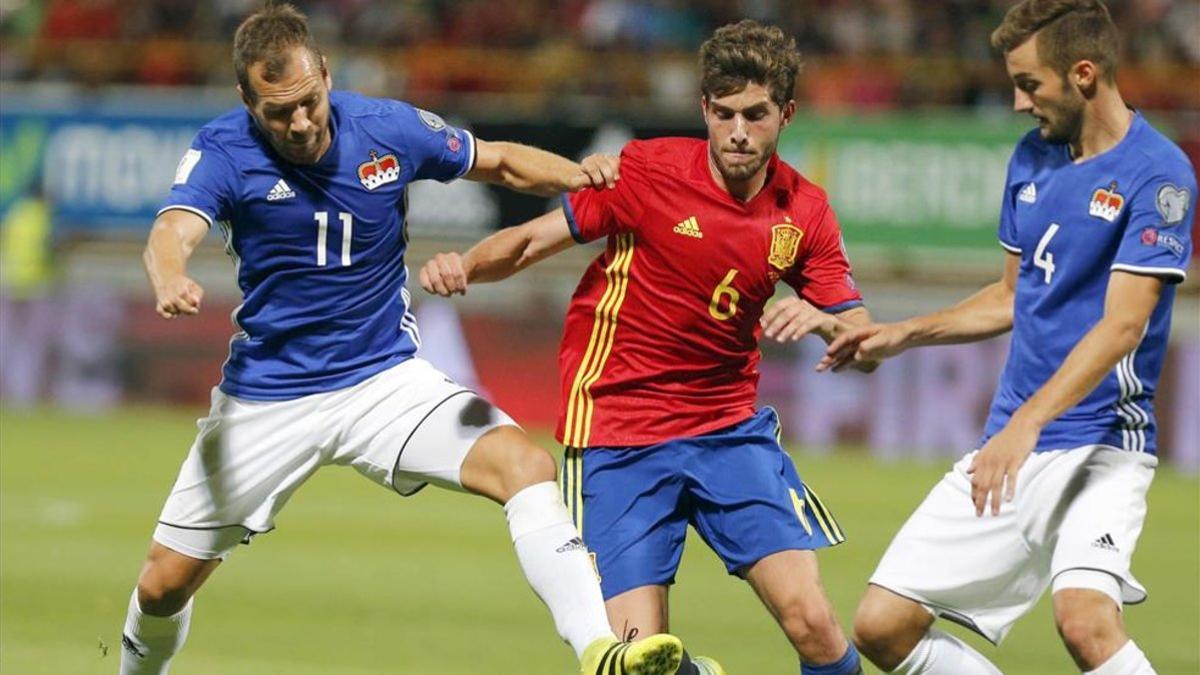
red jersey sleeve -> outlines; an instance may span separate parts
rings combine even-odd
[[[805,251],[784,277],[784,281],[795,289],[798,295],[816,307],[830,313],[837,313],[862,305],[863,299],[852,278],[851,269],[844,247],[838,221],[831,207],[826,205],[810,226],[804,238]]]
[[[619,167],[620,177],[612,189],[588,189],[562,195],[562,204],[573,238],[580,243],[587,243],[613,234],[635,230],[642,213],[642,204],[637,195],[645,181],[645,163],[636,141],[626,145],[621,154]]]

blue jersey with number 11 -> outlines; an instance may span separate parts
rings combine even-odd
[[[401,102],[336,91],[330,93],[332,145],[314,165],[292,165],[276,155],[245,109],[233,110],[203,127],[182,160],[163,211],[182,208],[222,227],[228,252],[238,265],[238,282],[245,299],[232,316],[236,329],[220,387],[228,395],[255,400],[281,400],[348,387],[413,356],[420,342],[405,286],[405,189],[411,181],[423,179],[451,180],[470,170],[475,150],[473,136],[445,124],[439,117]]]
[[[1012,347],[990,411],[984,441],[1001,430],[1019,406],[1032,396],[1061,366],[1072,349],[1103,316],[1108,279],[1113,271],[1161,277],[1166,283],[1139,345],[1119,363],[1090,395],[1043,429],[1036,450],[1040,451],[1103,444],[1138,452],[1155,453],[1156,433],[1153,399],[1165,356],[1176,284],[1184,279],[1191,252],[1190,232],[1195,211],[1196,177],[1183,152],[1137,113],[1125,138],[1111,150],[1081,162],[1072,161],[1066,145],[1046,143],[1035,129],[1020,142],[1010,163],[999,230],[1001,245],[1021,258],[1015,298]]]

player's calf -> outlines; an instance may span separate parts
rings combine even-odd
[[[802,665],[801,672],[807,675],[849,675],[861,672],[858,652],[849,642],[842,631],[832,607],[821,586],[816,556],[811,550],[786,550],[769,555],[755,563],[745,571],[745,578],[768,608],[799,654]]]
[[[219,560],[201,560],[182,555],[154,542],[151,547],[130,602],[122,635],[121,675],[156,675],[167,672],[172,657],[183,645],[189,629],[192,605],[191,598],[219,563]]]
[[[528,582],[549,609],[559,633],[581,659],[588,647],[600,640],[617,640],[609,627],[596,574],[590,557],[564,503],[556,481],[557,468],[553,459],[546,451],[535,445],[516,426],[499,426],[480,436],[470,449],[460,468],[461,486],[502,504],[518,560]]]

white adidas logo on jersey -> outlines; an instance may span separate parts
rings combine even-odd
[[[1019,201],[1030,204],[1036,203],[1037,195],[1036,185],[1032,182],[1030,182],[1021,190],[1018,197]]]
[[[275,201],[296,197],[295,193],[281,177],[269,192],[266,197],[268,201]]]

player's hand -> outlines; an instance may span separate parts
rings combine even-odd
[[[571,178],[568,185],[568,191],[575,192],[586,188],[605,189],[614,188],[619,177],[620,156],[598,153],[584,158],[580,163],[580,172]]]
[[[786,297],[770,305],[764,313],[760,321],[764,336],[779,343],[793,342],[811,333],[816,334],[828,342],[832,340],[846,328],[845,324],[835,316],[822,311],[801,298],[795,297]]]
[[[199,313],[204,291],[198,283],[187,277],[181,275],[155,286],[156,304],[156,312],[164,318],[172,319],[182,315],[195,315]]]
[[[421,285],[426,292],[444,297],[449,297],[455,294],[466,294],[468,285],[468,276],[461,255],[455,252],[437,254],[421,268],[419,275]]]
[[[857,364],[861,366],[876,365],[883,360],[899,354],[907,347],[908,332],[903,324],[870,323],[862,326],[851,327],[839,335],[829,344],[825,355],[816,366],[818,373],[831,369],[838,372],[849,366]]]
[[[999,515],[1002,495],[1004,501],[1011,502],[1015,495],[1018,472],[1036,445],[1040,432],[1039,428],[1014,416],[1000,432],[991,438],[975,456],[967,471],[971,476],[972,499],[977,517],[982,516],[990,500],[992,516]]]

